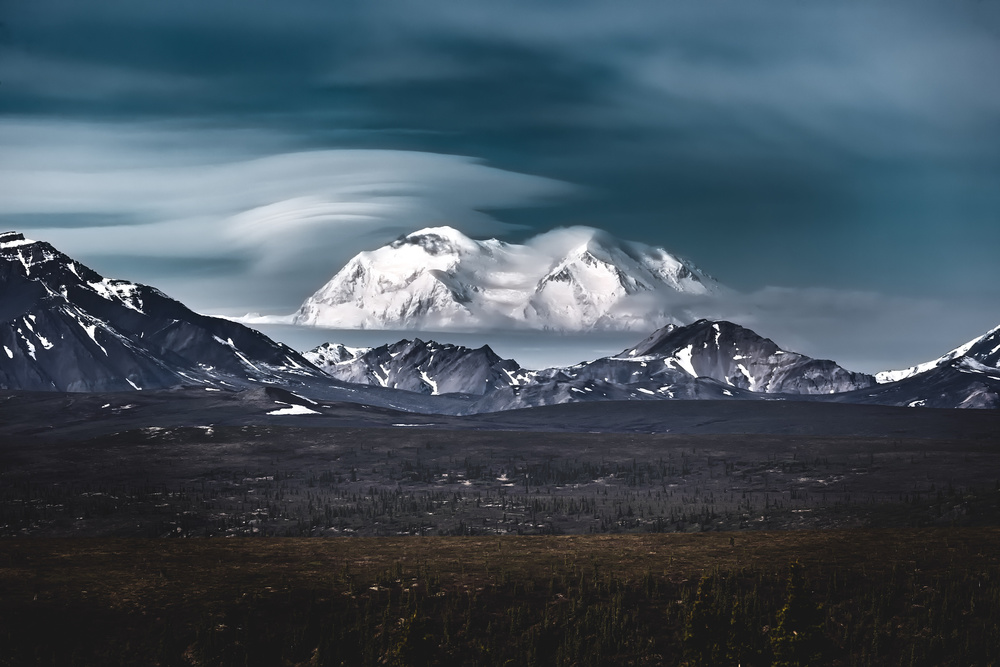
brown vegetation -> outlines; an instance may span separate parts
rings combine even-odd
[[[993,664],[992,648],[1000,644],[1000,529],[956,529],[799,531],[617,536],[183,540],[23,539],[0,541],[0,664],[219,664],[469,664],[801,664],[818,654],[824,664],[892,665]]]

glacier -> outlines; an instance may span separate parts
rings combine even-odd
[[[445,226],[420,229],[378,249],[359,253],[308,299],[291,318],[292,324],[343,329],[476,330],[496,328],[521,328],[568,332],[602,330],[645,330],[678,320],[670,305],[672,297],[705,298],[727,291],[711,276],[690,262],[660,248],[616,238],[601,230],[584,227],[558,229],[536,237],[521,245],[493,239],[473,240],[454,228]],[[249,315],[243,321],[257,320]]]

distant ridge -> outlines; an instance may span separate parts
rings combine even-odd
[[[295,386],[312,397],[431,414],[470,414],[587,401],[696,399],[821,401],[937,408],[1000,408],[1000,326],[932,361],[903,371],[886,371],[875,377],[846,370],[832,361],[815,359],[782,349],[772,341],[732,322],[699,320],[684,327],[669,323],[621,353],[568,367],[526,370],[513,360],[502,358],[487,346],[472,348],[416,339],[372,348],[352,348],[330,343],[302,355],[237,322],[200,315],[152,287],[104,277],[46,243],[28,239],[16,232],[0,233],[0,389],[69,392],[113,392],[193,386],[241,390],[253,385]],[[319,414],[321,407],[314,400],[287,393],[280,406],[268,414]],[[462,241],[436,232],[421,238],[434,252]]]
[[[1000,325],[983,335],[973,339],[936,359],[904,370],[884,371],[875,375],[881,385],[872,391],[856,398],[856,402],[866,402],[917,407],[966,408],[1000,408]]]
[[[817,360],[780,349],[771,341],[731,322],[700,320],[688,326],[667,325],[623,353],[570,367],[528,371],[512,360],[502,360],[486,346],[478,350],[417,339],[374,348],[355,349],[329,343],[304,355],[339,380],[432,393],[459,392],[481,396],[469,411],[478,412],[593,400],[668,399],[672,398],[755,399],[764,394],[825,395],[875,386],[874,377],[845,370],[831,361]]]
[[[995,365],[1000,355],[1000,327],[898,381],[879,383],[870,375],[849,371],[829,360],[822,360],[781,349],[776,343],[732,322],[701,320],[686,326],[666,325],[622,353],[567,367],[527,370],[511,359],[501,359],[487,347],[478,350],[416,339],[373,348],[350,348],[330,342],[304,355],[338,380],[431,394],[456,392],[469,395],[472,404],[463,409],[468,414],[588,401],[698,399],[729,400],[806,400],[896,406],[948,408],[1000,408],[1000,370]]]
[[[477,349],[414,339],[372,348],[349,348],[342,345],[327,344],[305,353],[305,357],[332,376],[343,381],[400,389],[431,395],[457,393],[473,395],[483,395],[499,389],[526,382],[534,374],[521,368],[515,361],[501,358],[486,345]]]

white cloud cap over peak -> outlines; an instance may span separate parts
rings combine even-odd
[[[227,280],[243,281],[244,293],[251,274],[271,275],[274,290],[282,280],[296,281],[291,293],[319,285],[353,254],[421,227],[449,224],[473,236],[501,235],[516,228],[489,215],[489,210],[541,205],[574,195],[575,187],[556,180],[499,169],[471,157],[414,151],[345,149],[268,153],[266,137],[249,150],[239,147],[236,135],[139,127],[113,129],[80,124],[47,133],[44,123],[11,123],[0,124],[0,207],[6,228],[25,229],[85,262],[90,257],[150,257],[191,261],[228,258],[243,268]],[[176,294],[198,308],[219,308],[210,289],[200,288],[188,294],[182,286]],[[122,277],[156,283],[159,277],[138,274]],[[238,291],[219,284],[218,294],[232,295]],[[114,224],[114,234],[98,231]]]

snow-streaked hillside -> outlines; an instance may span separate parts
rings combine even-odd
[[[831,361],[815,359],[779,348],[774,342],[731,322],[701,320],[686,326],[668,325],[658,330],[637,345],[617,355],[562,368],[545,369],[534,374],[525,385],[495,392],[478,401],[475,410],[496,410],[590,400],[719,399],[756,399],[771,395],[800,396],[826,396],[871,387],[876,383],[871,376],[847,371]]]
[[[860,402],[903,405],[914,407],[965,408],[1000,408],[1000,325],[985,334],[969,341],[934,360],[901,370],[879,372],[876,376],[880,386],[871,391],[845,397],[852,402]]]
[[[293,350],[235,322],[199,315],[152,287],[104,277],[45,243],[32,241],[15,232],[0,234],[0,387],[14,389],[72,391],[127,391],[185,385],[233,386],[241,380],[277,381],[281,377],[318,378],[323,374]]]
[[[993,368],[1000,366],[1000,325],[983,335],[973,339],[936,359],[906,369],[881,371],[874,376],[880,384],[895,382],[915,376],[945,365],[954,360],[968,357],[980,365]]]
[[[372,348],[351,348],[337,344],[325,344],[307,352],[303,356],[333,377],[344,382],[377,386],[434,395],[457,393],[475,395],[482,395],[502,387],[516,386],[524,383],[534,374],[521,368],[515,361],[501,358],[486,345],[476,349],[415,339]]]
[[[654,361],[684,372],[693,377],[710,377],[728,385],[758,393],[778,393],[808,395],[838,393],[873,386],[875,382],[872,376],[845,370],[832,361],[815,359],[779,348],[777,344],[751,330],[727,321],[700,320],[690,325],[682,327],[667,326],[655,332],[638,345],[612,358],[617,361],[648,362]]]
[[[813,359],[797,353],[781,350],[775,343],[731,322],[702,320],[686,326],[667,325],[623,353],[563,368],[556,367],[535,371],[524,370],[514,360],[501,359],[486,346],[476,349],[413,339],[373,348],[354,348],[328,343],[303,355],[338,380],[428,394],[462,393],[479,397],[466,410],[471,413],[581,401],[681,399],[753,399],[771,395],[827,395],[870,387],[876,384],[871,376],[847,371],[831,361]]]
[[[447,226],[419,230],[383,247],[356,255],[325,285],[305,301],[293,318],[295,324],[336,328],[401,329],[478,329],[503,327],[582,331],[597,329],[642,329],[676,320],[671,301],[680,295],[695,297],[717,294],[724,289],[708,274],[663,249],[617,239],[603,231],[580,227],[556,230],[537,237],[522,245],[505,243],[494,239],[476,241]]]
[[[814,400],[937,408],[1000,408],[1000,326],[927,364],[875,378],[845,370],[832,361],[815,359],[781,349],[772,341],[732,322],[700,320],[686,326],[666,325],[622,353],[570,366],[530,371],[482,346],[474,348],[411,339],[370,349],[328,344],[303,355],[237,323],[199,315],[152,287],[104,277],[48,245],[13,232],[0,234],[0,389],[43,391],[128,391],[189,385],[237,389],[258,385],[295,385],[315,397],[436,414],[467,414],[579,401],[688,399]],[[606,262],[590,234],[586,250],[560,264],[538,281],[542,297],[552,281],[587,287],[585,295],[606,294],[608,266],[618,266],[617,282],[626,296],[638,289],[636,276],[660,266],[660,290],[672,279],[679,289],[720,289],[690,273],[671,271],[663,255],[650,265],[652,254],[630,253],[601,241]],[[525,280],[525,270],[512,277],[484,270],[487,260],[507,267],[523,262],[525,254],[499,242],[474,242],[448,230],[397,241],[407,254],[443,257],[441,266],[458,257],[448,276],[475,275],[508,285]],[[307,403],[283,402],[274,416],[315,413],[314,398],[301,398]],[[570,301],[586,312],[597,312],[606,302]],[[464,254],[478,259],[468,267],[460,262]],[[442,309],[467,306],[444,300]]]

